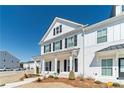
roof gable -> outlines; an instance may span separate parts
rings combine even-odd
[[[61,25],[62,25],[62,26],[64,30],[62,31],[68,31],[68,28],[70,30],[74,30],[74,29],[84,26],[82,25],[77,23],[64,19],[56,17],[52,23],[47,31],[39,43],[40,44],[45,41],[47,40],[50,39],[51,36],[53,36],[53,29],[58,26]],[[48,39],[45,38],[49,37],[48,38]],[[45,40],[45,39],[46,39],[46,40]]]

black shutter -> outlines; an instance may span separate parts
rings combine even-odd
[[[55,35],[55,27],[53,30],[53,35]]]
[[[76,57],[75,62],[75,72],[78,72],[78,59]]]
[[[60,32],[62,32],[62,25],[60,25]]]
[[[64,72],[66,72],[67,64],[67,60],[64,60]]]
[[[62,40],[60,40],[60,49],[62,49]]]
[[[75,35],[74,38],[74,46],[77,46],[77,35]]]
[[[55,43],[53,41],[53,51],[55,51]]]
[[[49,44],[49,52],[51,52],[51,44]]]
[[[65,48],[67,48],[67,38],[65,38]]]
[[[45,44],[44,46],[44,54],[45,52]]]
[[[51,60],[49,63],[49,71],[51,71]]]

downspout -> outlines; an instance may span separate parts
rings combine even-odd
[[[86,58],[84,56],[85,52],[84,43],[85,45],[84,41],[85,43],[85,37],[84,39],[85,33],[85,27],[89,26],[87,25],[89,24],[86,25],[83,27],[82,28],[83,33],[82,31],[83,41],[83,78],[85,75],[85,62],[84,58]]]

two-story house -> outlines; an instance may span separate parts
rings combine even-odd
[[[0,51],[0,69],[13,69],[20,68],[20,60],[8,52],[6,51]]]
[[[124,15],[123,10],[124,12],[124,6],[114,6],[112,12],[112,17],[101,22],[91,25],[88,26],[83,24],[76,23],[71,21],[56,17],[46,33],[39,43],[41,46],[41,55],[37,57],[34,57],[35,63],[36,63],[37,59],[41,61],[40,69],[41,67],[41,73],[43,74],[47,73],[48,74],[58,73],[58,75],[64,77],[64,76],[68,76],[68,74],[72,69],[78,77],[78,75],[82,75],[85,77],[90,77],[98,79],[106,80],[113,79],[111,80],[123,79],[124,77]]]

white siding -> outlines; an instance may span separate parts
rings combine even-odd
[[[110,42],[114,41],[114,35],[113,26],[109,27],[107,29],[107,38],[108,42]]]
[[[114,27],[114,41],[120,40],[120,24],[116,25]],[[108,37],[109,37],[109,36],[108,35]]]
[[[0,69],[3,69],[5,64],[5,68],[11,68],[11,69],[15,68],[19,68],[20,66],[19,60],[9,53],[5,51],[3,52],[4,51],[1,52],[0,50]],[[5,63],[4,61],[5,58]],[[5,56],[5,54],[6,54],[6,55]],[[12,63],[12,61],[13,61],[13,62]]]
[[[44,41],[50,40],[51,39],[57,36],[59,36],[70,31],[74,30],[75,29],[71,27],[61,23],[57,22],[56,22],[54,26],[52,28],[47,36]],[[58,35],[53,36],[53,29],[58,26],[61,25],[62,25],[62,33],[56,34]]]
[[[97,43],[97,39],[96,35],[97,37],[97,32],[95,31],[96,32],[92,32],[88,34],[86,34],[84,40],[85,38],[85,44],[83,45],[87,46],[85,47],[95,45]]]
[[[124,23],[122,23],[121,26],[121,39],[124,39]]]

